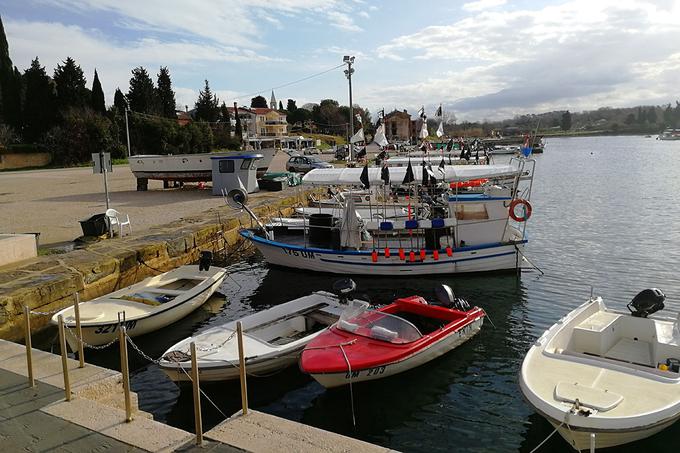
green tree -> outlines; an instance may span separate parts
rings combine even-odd
[[[241,122],[240,117],[238,113],[238,108],[236,103],[234,103],[235,126],[235,135],[238,141],[242,141],[243,133],[242,125]]]
[[[154,114],[158,113],[158,102],[155,88],[153,82],[145,68],[141,66],[132,70],[132,76],[129,89],[127,96],[128,105],[130,109],[135,112],[149,114]]]
[[[13,66],[12,62],[9,55],[9,48],[4,29],[1,16],[0,17],[0,122],[4,122],[10,125],[15,129],[19,129],[22,123],[21,114],[21,101],[22,83],[21,76],[17,68]]]
[[[670,126],[673,122],[673,110],[670,103],[666,106],[666,107],[663,112],[663,119],[666,126]]]
[[[657,117],[656,107],[650,107],[647,111],[646,117],[647,121],[649,124],[653,124],[657,123],[658,118]]]
[[[208,80],[205,80],[205,84],[204,89],[199,92],[199,96],[195,104],[196,113],[195,114],[196,119],[200,121],[215,122],[217,121],[219,114],[219,99],[211,92]]]
[[[42,136],[55,123],[55,95],[53,87],[44,67],[41,65],[37,56],[32,62],[30,67],[24,72],[23,79],[25,90],[25,96],[23,110],[24,129],[23,130],[24,140],[28,142],[36,142],[40,140]]]
[[[287,102],[286,111],[289,113],[291,113],[298,109],[296,105],[296,101],[292,99],[288,99]]]
[[[223,101],[220,107],[220,122],[223,123],[225,128],[227,132],[231,135],[231,116],[227,107],[225,103]]]
[[[629,113],[624,121],[625,124],[628,125],[632,125],[635,121],[635,116],[633,113]]]
[[[103,114],[106,112],[105,97],[98,75],[97,71],[95,68],[93,83],[90,107],[96,112]]]
[[[117,88],[114,95],[114,106],[118,115],[124,115],[124,112],[127,107],[127,100],[125,96],[119,88]]]
[[[175,119],[176,117],[176,105],[175,94],[173,90],[169,70],[165,67],[161,67],[157,77],[157,91],[160,107],[160,113],[165,117]]]
[[[646,115],[641,106],[637,108],[637,123],[641,125],[645,123],[646,119]]]
[[[283,109],[284,111],[282,102],[280,99],[278,109],[279,111],[283,111]]]
[[[73,107],[80,108],[90,105],[90,98],[89,93],[86,87],[86,80],[82,69],[71,57],[67,57],[67,59],[63,61],[63,65],[57,65],[53,78],[56,85],[57,97],[57,106],[60,112],[65,112]]]
[[[253,108],[268,108],[268,104],[266,99],[262,96],[257,96],[253,98],[252,97],[250,107]]]
[[[560,126],[563,131],[567,131],[571,129],[572,125],[572,120],[570,112],[568,110],[562,114],[561,119]]]

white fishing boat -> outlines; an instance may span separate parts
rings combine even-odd
[[[162,370],[174,381],[185,381],[189,379],[183,370],[190,371],[190,343],[195,342],[197,353],[197,364],[202,381],[218,381],[239,378],[238,341],[236,335],[236,322],[241,321],[243,332],[243,344],[247,373],[256,376],[264,376],[296,363],[301,352],[308,343],[328,327],[338,320],[347,303],[343,298],[329,292],[319,291],[311,294],[270,308],[207,330],[189,338],[184,339],[167,350],[162,356],[159,364]],[[350,281],[353,287],[347,287],[346,291],[353,289],[354,283]]]
[[[412,197],[406,211],[406,218],[387,218],[385,214],[392,211],[392,204],[386,200],[368,207],[369,217],[358,216],[354,197],[345,197],[340,217],[336,217],[331,213],[311,214],[308,221],[298,221],[294,229],[285,227],[268,229],[257,219],[260,227],[240,230],[241,236],[253,242],[269,264],[321,272],[375,275],[411,275],[444,274],[518,269],[522,267],[526,222],[531,214],[530,196],[534,161],[514,158],[509,165],[448,166],[430,169],[419,166],[389,168],[392,181],[403,181],[405,174],[410,170],[417,181],[421,181],[424,173],[430,173],[447,188],[447,192],[424,201],[425,197]],[[303,178],[304,184],[337,186],[354,185],[363,178],[380,193],[384,175],[382,168],[314,169]],[[512,187],[500,187],[489,183],[479,193],[461,193],[450,190],[448,184],[481,179],[512,180]],[[237,201],[232,206],[241,206]]]
[[[669,140],[671,141],[676,140],[680,140],[680,129],[670,129],[670,128],[665,130],[656,138],[659,140]]]
[[[204,304],[219,287],[226,275],[226,269],[213,266],[206,270],[204,265],[186,265],[160,275],[148,278],[138,283],[98,298],[79,304],[80,319],[83,341],[90,345],[104,345],[118,338],[118,329],[121,322],[125,325],[128,335],[134,337],[155,331],[171,324],[183,318]],[[55,314],[51,320],[51,324],[58,324],[58,317],[63,316],[65,326],[72,330],[76,328],[75,307],[68,307]],[[73,350],[77,350],[79,344],[73,334],[65,336]]]
[[[544,333],[529,350],[522,365],[519,379],[522,393],[531,406],[548,420],[575,450],[610,447],[635,441],[652,435],[671,425],[680,417],[680,318],[646,317],[662,308],[665,296],[657,289],[641,291],[628,305],[630,313],[608,309],[600,297],[590,300],[568,314]]]

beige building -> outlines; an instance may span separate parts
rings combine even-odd
[[[287,136],[288,132],[288,124],[286,118],[286,114],[275,109],[267,108],[252,108],[250,109],[255,115],[255,128],[257,136],[266,137],[280,137]]]
[[[406,112],[406,110],[402,111],[395,110],[385,115],[384,119],[385,123],[385,134],[389,142],[400,141],[410,141],[412,133],[412,126],[411,115]]]

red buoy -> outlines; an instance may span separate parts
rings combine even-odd
[[[401,261],[405,260],[405,253],[404,249],[400,248],[399,249],[399,257]]]
[[[376,250],[373,250],[371,255],[373,263],[378,261],[378,254]]]
[[[451,257],[453,255],[453,251],[451,247],[446,247],[446,252],[449,257]]]
[[[384,250],[384,254],[385,258],[389,258],[390,256],[390,251],[389,247],[386,247]]]
[[[420,252],[420,260],[423,261],[425,260],[426,254],[425,250],[423,249],[421,249]]]
[[[415,255],[414,251],[410,251],[409,254],[409,258],[410,262],[415,262]]]
[[[438,260],[439,258],[439,250],[434,250],[433,253],[433,258],[434,260]]]

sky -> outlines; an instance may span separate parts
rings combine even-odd
[[[132,68],[142,65],[155,77],[160,66],[169,67],[179,108],[192,107],[206,78],[221,101],[247,106],[257,93],[269,98],[273,87],[278,100],[295,99],[298,106],[330,97],[348,105],[348,83],[341,67],[344,55],[354,56],[353,101],[371,111],[401,109],[414,112],[423,105],[431,116],[440,103],[460,120],[496,120],[526,113],[540,113],[555,110],[584,111],[598,108],[674,103],[680,96],[680,0],[479,0],[475,1],[349,0],[0,0],[0,11],[14,64],[23,72],[37,55],[49,73],[68,56],[72,56],[85,72],[89,87],[96,67],[109,105],[117,87],[127,93]]]

